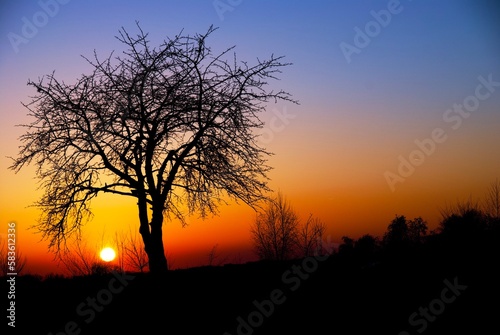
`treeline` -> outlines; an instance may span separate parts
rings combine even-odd
[[[406,257],[424,250],[428,251],[431,246],[435,250],[439,248],[471,252],[475,249],[481,249],[488,245],[493,245],[500,240],[499,232],[500,228],[500,183],[496,181],[490,185],[484,198],[480,201],[464,201],[441,210],[441,219],[437,228],[430,231],[426,220],[422,217],[408,218],[404,215],[398,215],[389,223],[385,232],[382,237],[366,234],[356,239],[346,236],[342,236],[342,241],[337,250],[338,255],[353,261],[359,261],[368,263],[389,257],[397,258]],[[321,240],[327,226],[318,219],[311,216],[305,222],[301,222],[290,204],[281,193],[273,199],[269,200],[266,208],[259,213],[252,229],[252,234],[255,250],[261,260],[287,260],[309,256],[316,252],[321,253]]]
[[[464,250],[472,252],[477,248],[481,248],[490,242],[498,241],[500,236],[500,218],[489,215],[479,208],[470,203],[458,204],[455,210],[443,217],[437,229],[432,231],[428,232],[427,222],[420,217],[409,220],[403,215],[398,215],[392,220],[382,238],[366,234],[357,239],[353,239],[347,236],[342,237],[343,242],[338,249],[338,254],[365,260],[379,256],[396,256],[400,257],[411,253],[423,250],[425,246],[431,246]]]

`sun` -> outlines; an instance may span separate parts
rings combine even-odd
[[[115,251],[111,248],[110,247],[106,247],[101,250],[100,255],[101,259],[106,262],[109,262],[114,260],[116,255]]]

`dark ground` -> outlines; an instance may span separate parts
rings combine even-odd
[[[156,334],[298,334],[402,334],[487,334],[499,333],[500,293],[498,239],[493,239],[472,244],[435,242],[429,243],[414,250],[362,256],[335,254],[322,261],[311,258],[287,262],[261,262],[215,267],[206,267],[172,271],[162,278],[136,274],[118,278],[115,274],[70,279],[60,278],[41,279],[29,276],[19,276],[16,283],[16,333],[21,334]],[[419,308],[430,308],[427,318]],[[89,298],[98,298],[93,308]],[[411,325],[408,317],[416,312]],[[260,312],[254,301],[264,309]]]

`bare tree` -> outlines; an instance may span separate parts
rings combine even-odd
[[[486,196],[484,200],[484,210],[486,214],[493,218],[498,219],[500,218],[500,183],[498,179],[495,182],[491,183],[487,191]]]
[[[128,233],[117,234],[116,239],[116,243],[118,250],[118,260],[120,264],[120,269],[127,269],[133,271],[144,272],[148,265],[148,258],[142,242],[137,232],[133,232],[129,229]]]
[[[323,253],[322,246],[322,238],[326,230],[326,225],[317,218],[310,215],[303,225],[300,226],[298,232],[297,241],[300,254],[305,257],[311,256],[316,253],[321,254]]]
[[[0,236],[0,276],[5,276],[9,273],[16,273],[20,275],[26,265],[27,261],[26,257],[23,254],[17,247],[15,251],[9,251],[9,246],[6,239],[5,239]],[[15,265],[12,267],[8,264],[10,263]],[[13,254],[9,253],[12,252]]]
[[[297,215],[288,202],[280,192],[276,197],[267,201],[267,205],[263,211],[258,213],[255,223],[251,230],[252,235],[257,254],[261,259],[276,260],[284,260],[289,259],[295,256],[299,229],[299,220]]]
[[[89,247],[86,238],[85,240],[80,236],[70,243],[66,244],[66,248],[57,254],[58,261],[63,264],[66,269],[71,276],[86,276],[108,272],[107,268],[99,258],[96,250],[100,250],[98,246],[94,247]]]
[[[267,191],[268,151],[258,144],[255,130],[264,126],[259,116],[269,102],[286,101],[296,103],[287,92],[267,90],[268,82],[274,79],[288,63],[282,63],[283,58],[272,55],[266,60],[256,60],[255,64],[237,60],[232,47],[215,54],[207,44],[207,39],[216,29],[211,27],[202,35],[178,35],[165,41],[157,48],[151,46],[147,36],[138,25],[139,33],[134,37],[122,28],[117,38],[127,49],[122,56],[100,59],[95,52],[93,59],[85,58],[94,70],[71,84],[58,80],[53,73],[29,83],[37,92],[25,106],[33,119],[20,139],[22,143],[20,151],[10,168],[17,172],[26,165],[35,164],[37,177],[41,180],[44,193],[36,204],[41,210],[41,219],[36,226],[50,242],[50,248],[58,253],[68,234],[78,232],[91,213],[90,202],[102,192],[137,198],[139,227],[151,272],[162,273],[168,270],[164,249],[162,227],[165,218],[179,218],[183,224],[185,215],[197,212],[203,217],[216,213],[224,195],[251,205],[263,199]],[[188,208],[185,214],[180,208]]]

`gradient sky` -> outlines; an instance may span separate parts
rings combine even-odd
[[[122,27],[134,33],[136,19],[154,43],[183,31],[188,34],[204,33],[211,24],[220,28],[208,41],[216,51],[236,44],[237,58],[251,62],[272,55],[284,55],[293,65],[284,69],[279,82],[270,83],[272,88],[288,90],[301,105],[279,102],[261,116],[268,124],[265,146],[276,155],[271,158],[271,187],[282,192],[304,220],[311,212],[328,225],[327,233],[336,242],[346,235],[356,238],[366,233],[381,236],[395,215],[422,216],[432,229],[439,223],[439,209],[467,198],[481,199],[490,183],[500,176],[500,11],[496,1],[423,1],[309,1],[219,0],[111,1],[55,0],[25,1],[3,0],[0,5],[0,233],[6,233],[8,221],[17,222],[19,249],[28,259],[28,272],[46,273],[58,271],[40,235],[28,228],[35,223],[39,214],[36,209],[27,207],[39,197],[33,168],[29,167],[16,174],[6,168],[12,163],[6,156],[16,156],[22,129],[14,125],[30,121],[23,106],[35,92],[26,85],[28,79],[34,80],[55,70],[56,77],[70,83],[90,69],[80,55],[91,56],[94,50],[103,57],[122,47],[114,37]],[[203,221],[191,217],[189,227],[182,228],[178,222],[166,222],[164,242],[173,267],[183,267],[207,264],[209,251],[217,244],[222,258],[232,261],[253,259],[249,231],[256,213],[245,205],[233,205],[220,207],[220,215]],[[92,245],[111,243],[116,232],[137,229],[137,213],[133,200],[110,196],[93,201],[94,219],[82,231]],[[420,154],[415,140],[425,144],[426,153]],[[452,109],[463,103],[471,112]],[[35,32],[26,26],[33,23],[40,25]],[[14,34],[25,42],[16,45]],[[355,51],[346,56],[346,45]]]

